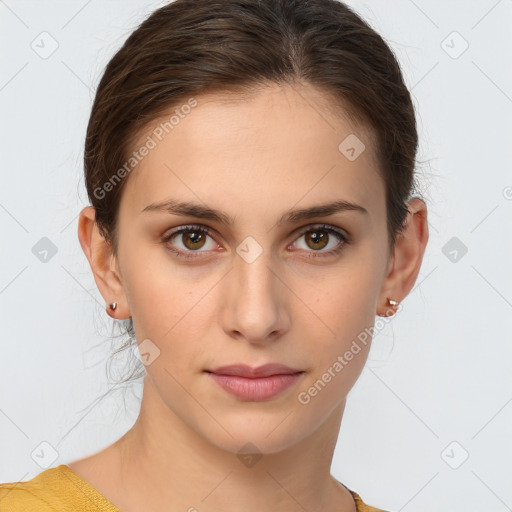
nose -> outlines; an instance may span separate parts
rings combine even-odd
[[[225,331],[229,336],[245,340],[254,344],[265,344],[278,340],[289,328],[288,297],[290,292],[283,282],[283,277],[279,275],[279,269],[273,268],[271,255],[263,252],[255,259],[245,259],[237,256],[234,260],[234,267],[227,277],[225,301],[223,301],[223,326]]]

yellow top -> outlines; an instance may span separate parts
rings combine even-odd
[[[86,481],[76,474],[67,465],[63,464],[43,471],[30,480],[22,482],[12,482],[0,484],[0,512],[121,512],[118,508],[108,500]],[[347,488],[354,498],[357,512],[387,512],[364,504],[359,495],[355,492]]]

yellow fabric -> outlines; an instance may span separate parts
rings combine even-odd
[[[23,482],[0,483],[0,512],[118,512],[118,509],[94,488],[65,465],[61,465],[43,471],[30,480]]]
[[[118,508],[109,501],[87,482],[75,473],[66,465],[62,464],[55,468],[51,468],[43,471],[30,480],[22,482],[12,482],[0,484],[0,512],[120,512]],[[354,498],[357,512],[387,512],[365,504],[357,493],[347,488]]]

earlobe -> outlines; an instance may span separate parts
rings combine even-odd
[[[109,315],[114,318],[128,318],[130,314],[126,304],[126,300],[122,283],[119,275],[117,271],[117,262],[112,250],[111,244],[106,241],[100,233],[95,220],[95,209],[91,206],[87,206],[80,212],[78,228],[78,235],[81,246],[89,262],[96,283],[100,292],[108,305],[106,310]],[[112,308],[110,304],[116,304]]]

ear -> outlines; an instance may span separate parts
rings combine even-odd
[[[387,301],[388,298],[401,302],[409,293],[415,283],[420,270],[429,235],[427,217],[427,208],[423,200],[415,197],[408,202],[408,213],[404,230],[398,235],[393,253],[388,269],[388,273],[381,289],[381,294],[379,302],[388,312],[390,307]]]
[[[130,314],[124,290],[122,283],[117,260],[113,252],[113,248],[103,237],[100,233],[95,220],[95,209],[91,206],[83,208],[80,213],[78,227],[78,237],[82,248],[88,260],[92,270],[96,284],[107,305],[106,308],[108,314],[114,318],[120,319],[129,318]],[[117,305],[115,311],[110,310],[109,304],[116,301]]]

